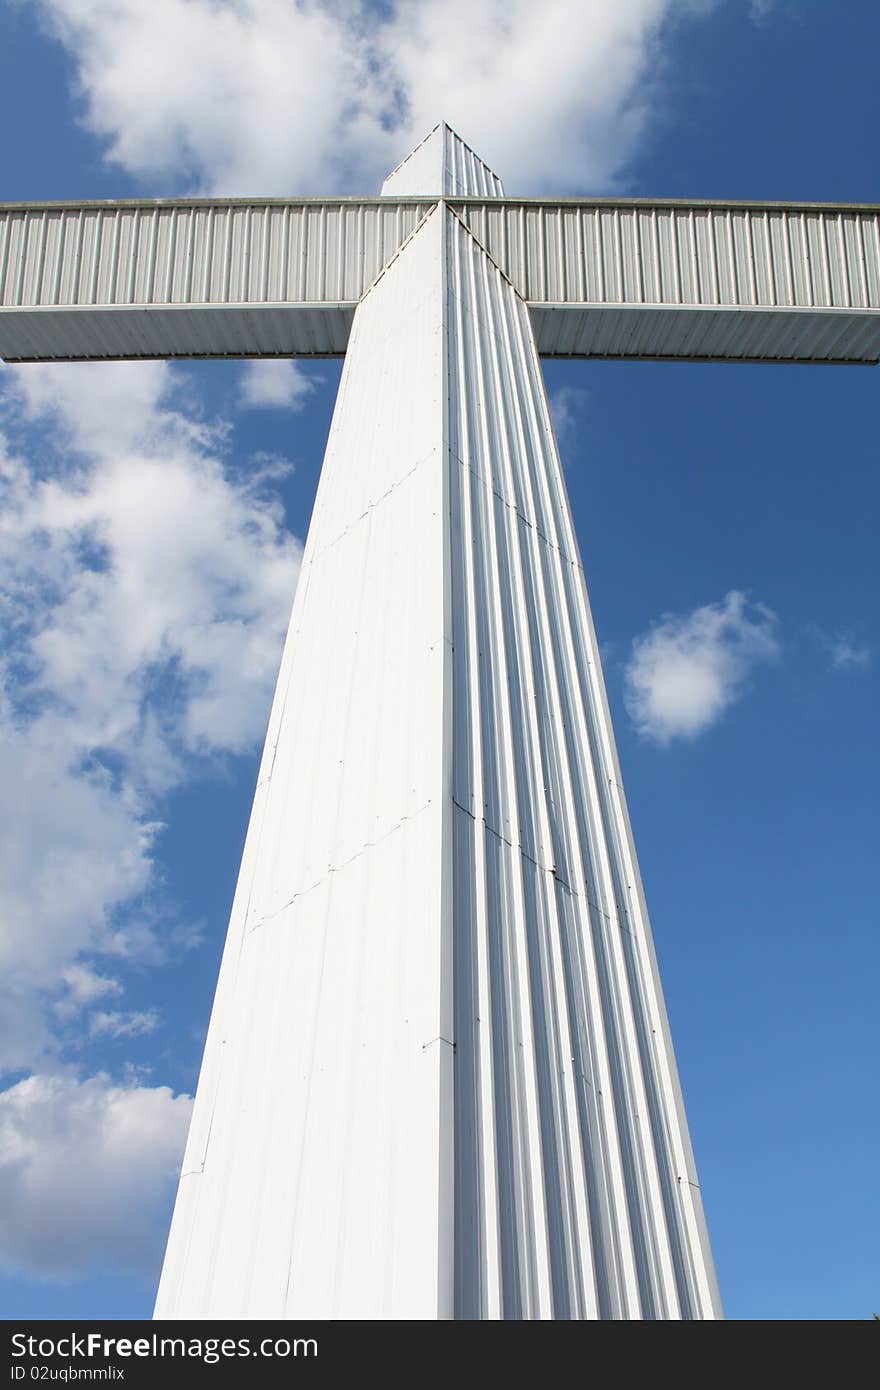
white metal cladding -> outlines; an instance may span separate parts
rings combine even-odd
[[[880,210],[840,207],[751,206],[518,202],[505,201],[455,203],[456,210],[524,298],[530,302],[694,306],[834,307],[844,309],[880,309]]]
[[[405,198],[277,203],[182,203],[19,206],[0,207],[0,356],[8,360],[185,356],[343,355],[355,304],[430,208],[431,199],[414,191]],[[457,201],[454,207],[532,308],[539,353],[561,355],[876,362],[880,357],[880,222],[876,208],[523,202],[499,198]],[[408,169],[414,189],[436,183],[480,189],[491,173],[447,127],[439,127],[386,184],[386,189]]]
[[[504,192],[500,178],[449,127],[444,125],[445,163],[446,178],[444,184],[444,192],[450,195],[465,196],[502,197]]]
[[[8,361],[92,360],[111,359],[270,356],[344,356],[357,306],[353,303],[161,306],[0,309],[0,356]]]
[[[276,204],[100,204],[0,207],[0,303],[1,307],[268,303],[357,301],[432,204],[427,200],[406,202],[397,199]],[[756,208],[521,203],[498,198],[491,203],[454,201],[456,210],[525,299],[535,303],[791,306],[880,309],[880,217],[877,210]]]
[[[382,196],[402,197],[419,194],[491,197],[503,197],[503,187],[500,179],[445,122],[440,122],[388,177],[382,185]]]
[[[453,214],[448,214],[448,368],[453,676],[452,775],[455,1033],[456,1316],[460,1318],[713,1318],[720,1308],[578,550],[526,306]]]
[[[513,1318],[707,1318],[719,1311],[689,1144],[625,809],[583,579],[526,307],[451,211],[440,205],[390,264],[357,312],[279,679],[212,1018],[156,1312],[156,1317]]]
[[[430,207],[427,202],[345,200],[308,202],[95,204],[0,208],[0,307],[41,306],[256,304],[357,301]]]
[[[573,203],[478,202],[456,203],[454,207],[530,306],[540,355],[875,363],[880,359],[880,215],[876,208]]]
[[[445,631],[441,259],[440,218],[426,221],[359,306],[340,387],[271,718],[212,1017],[156,1311],[158,1318],[421,1318],[452,1316],[452,1043],[446,779],[449,645]]]
[[[880,355],[880,312],[875,310],[740,308],[721,306],[713,308],[682,308],[630,305],[602,306],[531,304],[530,313],[537,347],[541,356],[735,361],[876,364]]]

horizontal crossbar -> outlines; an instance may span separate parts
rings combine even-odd
[[[8,361],[180,357],[324,356],[344,354],[355,305],[437,200],[377,198],[275,201],[176,201],[0,205],[0,355]],[[450,204],[529,304],[539,351],[548,356],[873,363],[880,359],[880,210],[875,206],[578,200],[454,199]]]

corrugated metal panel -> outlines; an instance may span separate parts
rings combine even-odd
[[[503,197],[503,187],[500,179],[445,122],[440,122],[392,172],[382,185],[382,196],[400,198],[414,195]]]
[[[580,565],[526,307],[452,213],[437,209],[365,297],[355,319],[268,733],[157,1307],[157,1317],[530,1318],[715,1317],[718,1306]]]
[[[674,306],[821,307],[880,309],[880,212],[875,208],[753,206],[520,202],[510,200],[455,203],[456,210],[526,300],[533,303],[658,304]]]
[[[303,304],[299,305],[165,306],[122,308],[52,308],[0,310],[0,357],[8,361],[199,357],[342,356],[345,352],[357,304]]]
[[[415,190],[406,199],[279,203],[135,203],[0,207],[0,355],[7,360],[193,355],[341,354],[355,304],[433,205]],[[673,356],[768,360],[877,361],[880,356],[880,219],[876,209],[573,202],[548,203],[471,199],[453,205],[516,288],[534,307],[539,351],[545,355]],[[453,186],[482,187],[494,176],[447,127],[442,127],[401,167],[416,190],[429,186],[436,176]],[[184,318],[167,316],[170,305]]]
[[[457,220],[449,216],[449,414],[453,679],[453,736],[456,1103],[456,1316],[462,1318],[712,1318],[720,1310],[622,788],[583,575],[526,307]]]
[[[503,197],[503,185],[498,177],[452,129],[444,124],[443,129],[445,149],[445,174],[443,192],[454,196]]]
[[[224,304],[357,301],[428,210],[430,203],[343,201],[293,203],[170,203],[0,208],[0,306]]]
[[[870,311],[751,308],[681,308],[631,305],[601,306],[532,304],[530,310],[538,351],[543,356],[741,361],[875,364],[880,358],[880,312]]]

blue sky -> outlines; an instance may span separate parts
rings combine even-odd
[[[149,1316],[284,626],[338,378],[336,362],[270,368],[209,364],[0,370],[0,620],[6,625],[0,706],[0,924],[5,983],[0,1008],[0,1200],[11,1217],[0,1237],[0,1307],[7,1317]],[[596,622],[726,1313],[731,1318],[866,1318],[879,1309],[876,978],[877,418],[880,373],[869,369],[552,362],[545,365]],[[508,191],[878,202],[876,58],[880,16],[874,3],[673,3],[509,5],[502,37],[489,0],[369,7],[355,30],[352,7],[295,7],[286,0],[209,5],[206,0],[0,0],[1,199],[93,198],[209,191],[246,194],[365,192],[443,115],[503,176]],[[364,61],[364,32],[383,59],[352,109],[337,93]],[[526,74],[528,102],[505,102],[511,70]]]

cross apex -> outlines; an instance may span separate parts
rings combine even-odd
[[[504,197],[502,181],[445,120],[440,120],[384,180],[381,195],[395,197],[444,195],[490,197]]]

